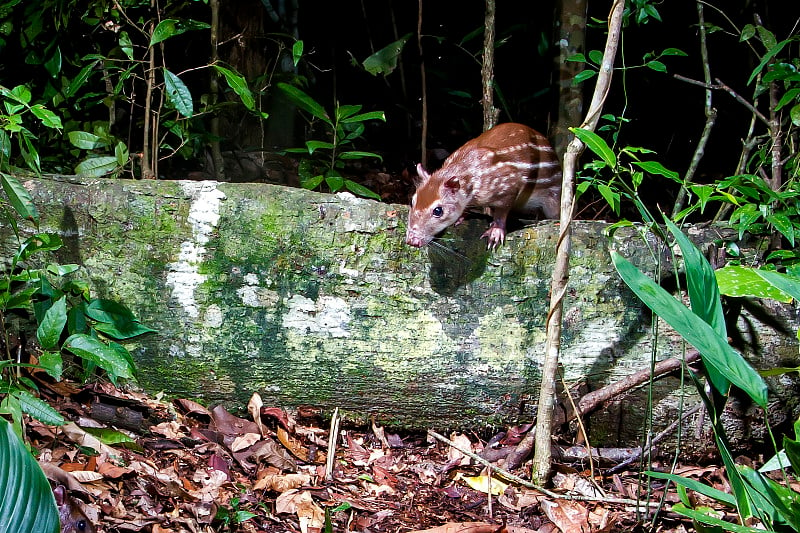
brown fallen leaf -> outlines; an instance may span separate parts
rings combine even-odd
[[[279,440],[292,454],[303,462],[321,464],[325,464],[326,460],[326,454],[320,450],[313,454],[312,454],[310,449],[302,444],[299,440],[290,435],[284,428],[278,427],[276,432]]]
[[[265,475],[255,483],[253,490],[270,490],[281,493],[310,484],[311,480],[311,476],[306,474],[274,474],[270,473]]]
[[[254,444],[261,439],[261,433],[246,433],[246,434],[236,437],[232,443],[230,447],[232,452],[238,452],[245,449],[250,447]]]
[[[281,470],[293,471],[297,470],[297,465],[295,461],[287,451],[275,441],[270,438],[265,438],[254,446],[250,452],[250,456],[254,461],[271,465]]]
[[[276,514],[287,513],[293,513],[297,515],[301,524],[301,529],[304,525],[310,527],[322,527],[324,524],[324,512],[319,506],[314,503],[310,492],[293,489],[283,493],[276,498],[275,503],[275,510]]]
[[[219,405],[212,410],[212,422],[209,426],[210,429],[214,429],[227,436],[238,436],[247,433],[259,433],[259,428],[255,423],[249,420],[235,416],[226,410],[223,406]]]
[[[263,406],[263,401],[258,393],[253,393],[247,405],[248,411],[254,421],[258,427],[260,435],[266,435],[266,429],[263,424],[261,418],[261,409]]]
[[[540,501],[541,507],[548,519],[552,522],[560,529],[562,533],[583,533],[590,530],[588,522],[588,511],[585,506],[577,502],[562,500],[556,502],[549,500]]]
[[[70,422],[60,427],[67,438],[78,445],[91,448],[100,453],[104,453],[111,456],[117,455],[116,450],[104,444],[97,438],[83,430],[73,422]]]
[[[191,415],[209,419],[211,418],[211,414],[207,408],[196,402],[188,399],[177,399],[172,402],[180,411],[187,415]]]

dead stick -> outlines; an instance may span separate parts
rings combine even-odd
[[[637,372],[621,380],[584,395],[578,402],[578,408],[581,415],[586,414],[596,409],[603,403],[648,381],[652,376],[653,378],[670,373],[678,369],[684,364],[689,364],[699,360],[700,354],[695,350],[689,350],[683,358],[670,358],[656,363],[652,370],[648,368]]]
[[[438,440],[450,446],[487,467],[490,471],[494,471],[510,481],[531,489],[538,491],[551,498],[576,501],[594,501],[627,505],[645,505],[651,507],[656,507],[660,504],[656,502],[646,502],[629,499],[589,496],[566,494],[559,494],[548,490],[534,483],[525,480],[503,469],[496,466],[469,450],[464,449],[442,435],[432,430],[428,430],[428,434]]]

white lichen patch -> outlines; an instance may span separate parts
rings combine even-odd
[[[252,285],[246,285],[237,289],[236,293],[244,306],[258,308],[270,308],[275,306],[279,300],[279,295],[274,291],[265,288]]]
[[[294,295],[287,301],[287,311],[284,315],[282,324],[285,329],[291,330],[302,335],[321,335],[339,338],[349,336],[350,306],[344,299],[324,295],[315,301],[300,295]]]
[[[387,380],[400,383],[417,380],[421,367],[430,372],[438,368],[445,370],[452,361],[452,354],[455,349],[455,344],[447,335],[440,319],[433,313],[427,310],[423,310],[417,313],[403,314],[399,313],[384,317],[384,324],[369,329],[363,353],[372,353],[372,364],[381,369]]]
[[[212,328],[218,328],[222,326],[223,322],[223,314],[221,308],[216,304],[211,304],[206,310],[204,316],[204,326]]]
[[[520,366],[525,359],[527,336],[527,331],[517,319],[517,315],[504,306],[499,306],[481,318],[478,325],[473,334],[476,346],[476,354],[480,362],[476,368],[478,372],[489,372],[499,370],[508,370],[509,362],[517,362]]]
[[[205,246],[208,242],[212,233],[219,222],[221,203],[225,197],[224,193],[217,188],[217,181],[203,181],[199,182],[183,181],[179,183],[185,192],[191,199],[191,204],[187,220],[192,232],[192,240],[182,242],[177,261],[168,265],[166,284],[172,288],[172,297],[180,306],[188,316],[194,319],[198,318],[200,313],[195,297],[195,290],[207,277],[199,272],[199,266],[206,252]]]

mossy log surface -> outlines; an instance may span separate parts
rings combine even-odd
[[[338,407],[355,421],[373,417],[383,423],[414,428],[476,427],[530,419],[538,385],[549,285],[559,225],[549,220],[510,231],[506,244],[491,254],[479,238],[486,226],[485,219],[470,220],[445,234],[447,250],[431,247],[419,251],[403,244],[406,208],[357,198],[347,194],[331,195],[272,185],[182,181],[137,181],[59,177],[25,180],[42,215],[41,230],[59,232],[66,243],[58,260],[82,265],[96,295],[120,300],[159,333],[143,336],[132,346],[140,384],[147,390],[241,407],[257,391],[266,405]],[[609,259],[610,244],[648,273],[654,270],[650,249],[635,228],[621,228],[609,241],[604,222],[574,222],[570,282],[565,302],[562,365],[566,383],[585,381],[594,389],[650,365],[652,352],[658,360],[680,353],[680,344],[666,334],[653,351],[650,316],[618,277]],[[626,409],[609,409],[593,424],[601,442],[624,441],[641,430],[645,392],[632,392]],[[783,333],[757,326],[759,349],[756,366],[796,357],[797,343]],[[662,407],[666,423],[674,420],[674,401],[659,405],[677,388],[677,380],[663,380],[654,389],[656,412]]]

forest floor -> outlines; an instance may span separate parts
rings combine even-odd
[[[258,416],[241,418],[220,407],[208,409],[190,400],[167,401],[137,393],[124,392],[107,384],[75,388],[63,383],[45,393],[49,400],[71,423],[56,429],[31,420],[28,425],[28,436],[51,483],[68,486],[77,510],[81,507],[99,532],[346,532],[412,532],[455,533],[524,532],[691,531],[692,522],[668,511],[678,499],[673,484],[665,494],[663,482],[651,478],[649,490],[636,462],[613,473],[610,464],[589,469],[586,462],[555,461],[549,494],[497,476],[489,482],[486,469],[442,440],[423,434],[398,435],[377,427],[339,429],[330,476],[325,461],[330,442],[329,425],[314,409],[289,410],[261,405],[255,396],[246,410]],[[678,465],[677,472],[723,490],[727,488],[721,468],[710,466]],[[458,448],[478,452],[488,444],[473,434],[447,435]],[[513,448],[528,428],[510,428],[494,448]],[[648,501],[660,511],[655,526],[644,510]],[[530,461],[512,473],[528,480]]]

